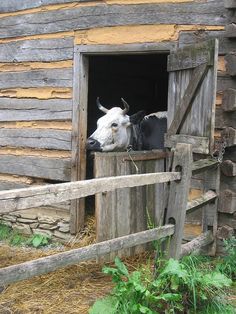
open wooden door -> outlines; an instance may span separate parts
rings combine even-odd
[[[165,147],[175,147],[177,142],[193,144],[193,152],[197,153],[208,154],[213,152],[215,119],[215,103],[216,95],[217,73],[218,45],[218,40],[215,39],[182,48],[170,53],[168,60],[169,83],[168,94],[168,128],[165,140]]]

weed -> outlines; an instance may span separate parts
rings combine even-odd
[[[236,279],[236,236],[235,238],[234,236],[229,239],[225,239],[224,242],[226,252],[226,256],[218,260],[217,267],[218,271],[223,272],[221,273],[225,274],[234,280]]]
[[[125,265],[121,262],[119,258],[115,259],[116,268],[106,267],[102,271],[111,276],[115,286],[110,296],[96,302],[89,312],[91,314],[99,314],[104,312],[115,314],[134,314],[145,313],[149,314],[162,313],[168,314],[173,313],[190,313],[213,314],[222,313],[222,308],[229,314],[234,313],[232,308],[226,301],[224,289],[230,286],[232,281],[223,274],[213,269],[207,260],[207,267],[202,266],[204,263],[196,257],[191,256],[185,258],[181,261],[170,259],[160,263],[154,278],[152,273],[145,268],[129,273]],[[109,310],[105,310],[108,306]]]

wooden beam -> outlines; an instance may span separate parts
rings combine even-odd
[[[226,70],[227,74],[229,74],[231,76],[236,76],[236,54],[234,53],[230,53],[225,56],[226,66]]]
[[[41,120],[45,121],[68,120],[72,120],[72,99],[50,99],[46,100],[30,99],[23,98],[23,99],[12,98],[0,97],[0,121],[34,121]]]
[[[173,258],[178,259],[181,251],[181,244],[183,236],[184,225],[186,213],[187,205],[187,201],[189,192],[190,182],[192,171],[191,167],[192,161],[192,153],[190,144],[178,144],[175,151],[174,156],[173,165],[172,170],[181,168],[181,180],[171,182],[170,186],[166,217],[166,224],[171,223],[175,224],[175,233],[171,239],[169,246],[167,249],[167,256]]]
[[[226,141],[226,147],[228,147],[235,146],[236,144],[236,129],[231,127],[226,127],[221,133],[222,139],[223,137]]]
[[[225,8],[230,9],[235,9],[236,8],[236,4],[235,0],[224,0],[224,2]]]
[[[0,191],[0,213],[12,212],[17,210],[63,202],[63,201],[81,198],[91,195],[108,191],[112,191],[118,188],[141,186],[158,183],[162,183],[180,179],[182,175],[178,172],[161,172],[159,173],[141,174],[122,176],[103,178],[94,179],[75,182],[57,184],[9,191]]]
[[[225,26],[225,37],[231,38],[235,38],[236,36],[236,24],[234,23],[232,23]]]
[[[207,231],[199,236],[193,240],[181,246],[181,252],[180,257],[182,257],[191,254],[192,252],[200,250],[203,247],[207,245],[212,243],[215,240],[211,231]]]
[[[193,162],[192,167],[192,174],[194,175],[201,172],[205,171],[212,168],[217,168],[219,163],[217,160],[213,159],[200,159],[197,161]]]
[[[174,3],[152,3],[148,4],[112,5],[101,4],[97,5],[74,7],[67,9],[59,9],[51,11],[38,12],[5,17],[1,19],[0,38],[5,38],[41,34],[57,33],[67,31],[92,28],[112,26],[123,25],[144,25],[165,24],[165,23],[181,25],[182,24],[196,25],[224,26],[227,22],[227,16],[223,14],[224,10],[224,5],[221,0],[213,0],[215,1],[200,2]]]
[[[236,111],[236,89],[228,88],[230,89],[225,90],[223,93],[222,106],[223,110],[227,112]]]
[[[188,201],[187,208],[187,213],[193,212],[195,210],[204,206],[209,203],[213,201],[218,197],[216,193],[212,191],[209,191],[205,193],[198,198],[195,199],[189,202]]]
[[[117,238],[94,244],[81,248],[75,249],[60,253],[15,265],[6,267],[0,269],[0,286],[4,286],[8,284],[31,278],[31,277],[49,273],[58,269],[92,259],[95,259],[100,256],[119,250],[135,246],[170,236],[174,233],[174,225],[165,225],[165,226],[156,228]]]
[[[227,189],[225,190],[224,190],[220,193],[219,204],[219,208],[218,210],[219,212],[233,214],[235,211],[236,213],[236,192],[232,191],[234,190]]]
[[[208,70],[208,66],[206,63],[198,66],[193,70],[193,73],[190,82],[187,87],[185,91],[184,95],[180,102],[177,106],[177,111],[176,109],[175,115],[167,132],[169,134],[167,135],[172,135],[177,134],[181,127],[187,114],[191,108],[192,102],[194,98],[196,92]]]
[[[208,154],[209,152],[209,138],[207,137],[193,136],[189,135],[179,134],[169,135],[167,132],[165,135],[165,147],[175,147],[177,143],[183,143],[190,144],[192,145],[192,149],[194,153],[204,154]]]
[[[225,176],[234,176],[232,177],[236,176],[236,162],[234,162],[230,160],[224,160],[221,165],[221,170]]]

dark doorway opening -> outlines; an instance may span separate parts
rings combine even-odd
[[[129,114],[132,114],[140,110],[144,110],[148,114],[159,111],[167,111],[168,82],[167,59],[168,54],[161,53],[155,54],[101,55],[88,56],[89,60],[88,93],[88,107],[87,130],[88,135],[92,134],[96,127],[97,120],[102,116],[102,112],[98,110],[96,103],[96,99],[99,95],[102,104],[109,109],[115,106],[122,106],[121,97],[125,99],[130,106]],[[87,178],[93,177],[91,156],[87,156]],[[86,201],[86,209],[94,206],[94,202]]]

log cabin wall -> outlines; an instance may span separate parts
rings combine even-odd
[[[0,189],[7,189],[39,184],[70,181],[73,176],[76,153],[72,151],[78,137],[79,127],[76,131],[72,126],[75,119],[73,113],[73,65],[75,45],[128,45],[143,44],[144,49],[147,43],[157,45],[165,51],[217,36],[220,40],[218,79],[216,111],[216,137],[220,137],[221,131],[226,127],[231,127],[230,132],[235,135],[235,95],[236,83],[233,75],[228,72],[227,66],[235,56],[231,53],[235,50],[235,25],[229,23],[235,20],[234,1],[220,0],[209,1],[181,0],[74,0],[49,0],[37,1],[12,0],[0,2]],[[225,191],[229,188],[232,192],[233,176],[226,176],[222,166],[223,176],[221,197],[225,197]],[[191,192],[191,197],[197,197],[202,190],[197,182],[195,187]],[[235,161],[232,147],[226,150],[227,159]],[[232,209],[230,213],[222,214],[232,223],[234,214]],[[229,113],[228,103],[227,99],[232,99],[231,109]],[[68,210],[68,204],[63,204],[58,207]],[[231,198],[235,200],[233,193]]]

